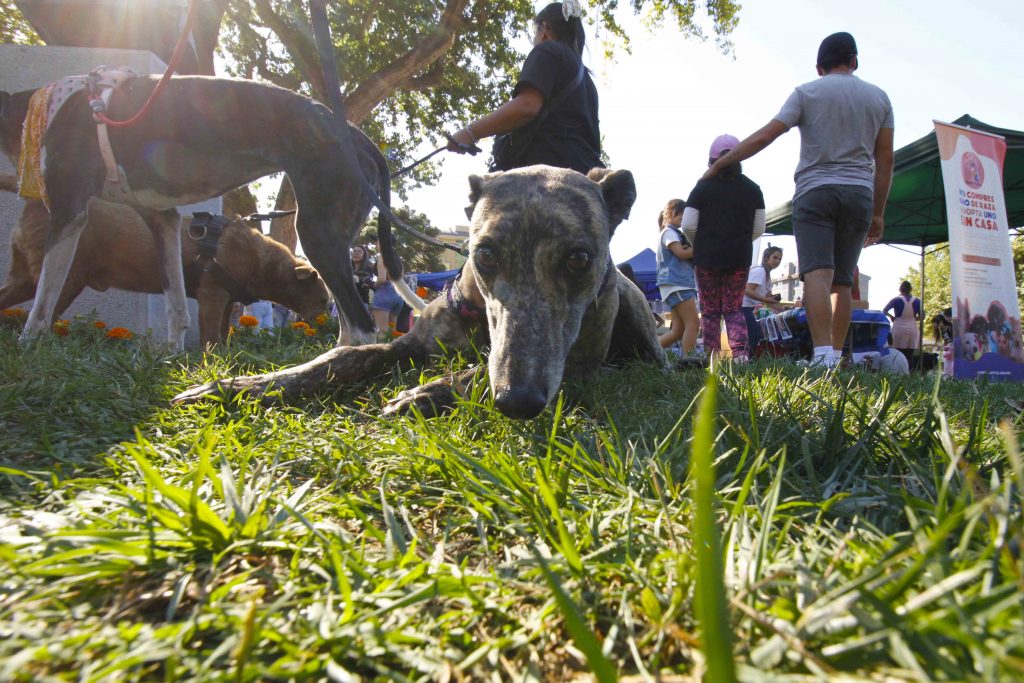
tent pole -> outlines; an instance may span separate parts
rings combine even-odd
[[[919,323],[919,333],[918,352],[919,364],[923,367],[923,352],[924,324],[925,306],[924,308],[925,294],[925,245],[922,239],[921,247],[920,276],[921,308],[921,313]]]

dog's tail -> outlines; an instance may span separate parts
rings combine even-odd
[[[19,185],[17,175],[5,173],[0,173],[0,191],[12,193],[17,193]]]
[[[426,304],[411,288],[403,278],[399,278],[391,281],[394,286],[396,291],[409,306],[414,309],[416,313],[420,313],[426,308]]]

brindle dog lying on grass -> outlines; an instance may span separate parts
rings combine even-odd
[[[429,305],[410,333],[391,343],[333,349],[302,365],[266,374],[225,379],[192,388],[173,399],[178,403],[193,402],[207,396],[230,395],[244,390],[261,395],[272,392],[287,401],[334,386],[367,382],[406,361],[424,362],[434,353],[482,348],[489,340],[488,375],[496,406],[510,418],[531,418],[540,413],[557,393],[564,375],[579,377],[591,374],[607,360],[632,357],[662,365],[664,357],[656,337],[654,321],[642,293],[616,269],[609,255],[609,241],[617,225],[627,216],[635,198],[635,184],[629,171],[592,170],[588,177],[568,170],[539,166],[470,179],[470,256],[461,274],[448,291]],[[426,414],[452,405],[453,395],[468,378],[465,374],[404,391],[386,407],[388,413],[415,405]]]

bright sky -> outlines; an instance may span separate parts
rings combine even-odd
[[[600,118],[605,147],[614,168],[630,169],[637,180],[638,198],[630,219],[619,227],[611,245],[617,263],[657,243],[656,215],[668,198],[685,198],[706,167],[709,144],[719,134],[730,133],[741,139],[770,121],[795,86],[817,78],[814,66],[818,44],[827,34],[844,30],[854,34],[861,55],[858,76],[885,89],[894,105],[897,149],[931,132],[933,119],[950,122],[965,113],[992,125],[1024,130],[1024,3],[1019,0],[987,0],[981,4],[945,0],[784,1],[743,3],[738,29],[734,32],[735,58],[722,55],[712,41],[684,40],[676,30],[664,29],[652,36],[634,27],[632,56],[620,52],[615,63],[605,61],[592,31],[584,61],[593,70],[600,95]],[[467,175],[485,172],[484,158],[446,155],[440,184],[411,193],[409,204],[443,230],[466,224]],[[761,186],[769,210],[791,199],[800,133],[794,129],[744,165],[744,172]],[[919,256],[880,244],[862,252],[860,270],[871,277],[869,303],[876,309],[897,294],[897,286],[909,266],[919,264]],[[766,238],[786,250],[784,261],[797,260],[792,238]]]

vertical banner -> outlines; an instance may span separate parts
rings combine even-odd
[[[1006,150],[1005,140],[1000,136],[935,121],[945,193],[949,234],[951,277],[954,322],[953,375],[958,378],[987,377],[994,380],[1024,380],[1024,352],[1022,348],[1021,315],[1017,297],[1013,262],[1003,188],[1003,166]]]

